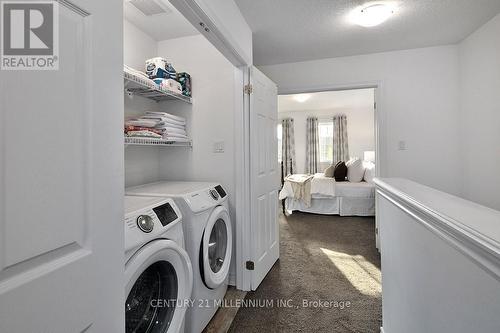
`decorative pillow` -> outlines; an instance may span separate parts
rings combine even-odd
[[[348,181],[353,182],[362,182],[365,170],[365,169],[361,160],[357,158],[355,159],[351,159],[347,164],[347,175]]]
[[[365,170],[364,177],[363,177],[365,182],[372,183],[373,183],[373,179],[375,176],[375,164],[372,162],[366,161],[362,164],[364,164]]]
[[[348,170],[346,165],[345,162],[341,161],[337,163],[334,168],[334,176],[335,180],[340,182],[346,180],[346,178]]]
[[[326,170],[325,168],[324,175],[326,177],[333,178],[334,176],[335,165],[331,164],[333,165],[330,165]]]

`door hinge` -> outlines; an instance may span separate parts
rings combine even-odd
[[[378,108],[377,107],[377,103],[375,101],[374,103],[374,109]]]
[[[247,261],[246,264],[246,269],[249,270],[254,270],[254,262],[252,261]]]
[[[244,86],[244,93],[247,94],[252,94],[253,92],[253,86],[252,84],[248,84]]]
[[[377,226],[375,229],[375,233],[377,236],[379,232]]]

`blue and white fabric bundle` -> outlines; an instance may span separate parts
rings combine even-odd
[[[177,80],[177,75],[176,71],[172,65],[165,58],[158,57],[146,60],[146,73],[150,79],[152,79],[157,85],[160,90],[174,92],[180,94],[183,92],[182,85]]]
[[[147,60],[145,65],[146,69],[146,73],[150,79],[155,79],[159,78],[164,79],[170,79],[175,80],[177,79],[177,75],[176,71],[172,65],[172,64],[168,62],[165,58],[159,57],[155,57],[157,58],[152,58]]]

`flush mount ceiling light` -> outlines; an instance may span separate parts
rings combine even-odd
[[[307,94],[298,94],[293,96],[293,99],[298,102],[303,103],[309,99],[310,99],[311,95]]]
[[[384,4],[373,4],[362,7],[360,7],[353,11],[351,19],[354,23],[364,27],[373,27],[381,24],[387,20],[390,16],[394,14],[394,10],[391,6]]]

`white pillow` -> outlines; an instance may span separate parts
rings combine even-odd
[[[362,182],[365,171],[363,164],[361,160],[356,158],[357,159],[352,159],[346,163],[347,169],[347,177],[349,182]]]
[[[365,171],[363,179],[368,183],[373,183],[373,179],[375,176],[375,165],[373,162],[365,161],[364,163]]]

